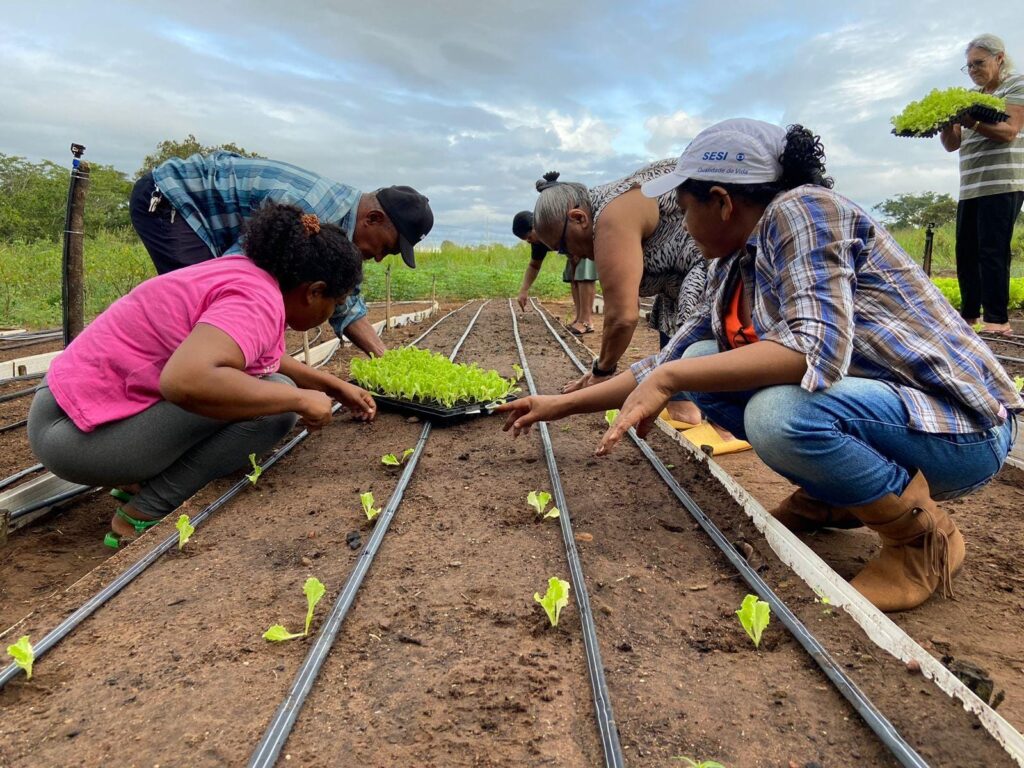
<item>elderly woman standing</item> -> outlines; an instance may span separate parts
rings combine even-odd
[[[968,118],[943,130],[940,137],[943,146],[948,152],[960,151],[960,191],[957,215],[956,263],[962,299],[961,314],[971,325],[977,323],[983,309],[984,331],[1002,334],[1013,333],[1008,321],[1010,262],[1010,246],[1014,225],[1024,200],[1024,77],[1012,73],[1013,67],[1000,37],[986,33],[971,41],[966,48],[966,64],[963,68],[977,86],[977,90],[1006,99],[1009,120],[993,124],[979,123]]]
[[[706,280],[706,263],[685,228],[682,215],[671,192],[656,199],[646,198],[639,189],[643,183],[671,171],[675,161],[663,160],[644,167],[622,179],[588,189],[584,184],[557,181],[558,173],[549,173],[536,184],[540,193],[534,212],[534,232],[549,248],[579,258],[594,259],[602,286],[605,315],[600,353],[589,373],[565,386],[567,393],[610,379],[617,372],[619,361],[629,346],[639,319],[639,297],[656,295],[649,323],[658,331],[663,347],[700,303]],[[700,410],[686,399],[673,399],[667,407],[669,419],[689,426],[701,422]]]

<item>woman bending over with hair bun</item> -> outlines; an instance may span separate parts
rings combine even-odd
[[[377,409],[368,392],[297,362],[285,353],[285,327],[306,331],[325,322],[361,279],[361,256],[342,231],[291,205],[268,204],[247,224],[244,255],[225,256],[147,280],[102,313],[54,361],[31,405],[28,427],[31,446],[42,463],[59,478],[84,485],[129,487],[133,495],[119,489],[111,492],[125,503],[114,514],[106,543],[112,547],[157,523],[209,482],[247,466],[249,453],[263,454],[288,433],[299,419],[309,428],[321,428],[331,420],[331,397],[338,400],[360,420],[373,420]]]
[[[652,196],[675,190],[688,230],[709,263],[706,311],[684,325],[662,351],[609,381],[568,395],[525,398],[498,408],[510,413],[505,428],[521,434],[535,422],[622,406],[620,414],[603,439],[597,453],[606,454],[634,425],[643,436],[672,393],[683,392],[712,420],[748,440],[764,462],[799,488],[771,513],[791,530],[866,526],[880,534],[882,552],[853,579],[851,584],[883,611],[915,608],[939,588],[952,595],[952,578],[966,557],[963,536],[937,501],[966,495],[987,482],[999,469],[1014,439],[1015,414],[1024,408],[1016,389],[990,351],[883,227],[858,206],[833,191],[823,173],[824,153],[817,138],[799,125],[784,129],[754,120],[728,120],[706,129],[689,144],[673,171],[644,185],[644,193]]]

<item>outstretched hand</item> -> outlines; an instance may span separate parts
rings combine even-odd
[[[646,436],[669,399],[672,393],[663,391],[657,384],[652,376],[634,390],[624,402],[617,417],[603,437],[596,451],[596,455],[603,456],[608,454],[628,432],[630,428],[635,428],[641,438]]]
[[[494,411],[508,414],[502,430],[507,432],[512,429],[514,437],[528,433],[532,425],[537,422],[554,420],[563,416],[558,406],[559,397],[554,396],[533,395],[508,402],[497,407]]]
[[[357,386],[342,381],[335,396],[341,404],[351,412],[354,420],[366,422],[373,421],[377,412],[376,404],[369,392]]]

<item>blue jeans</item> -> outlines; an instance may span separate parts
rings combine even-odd
[[[987,483],[1003,464],[1015,437],[1016,425],[1012,415],[1000,426],[979,432],[962,434],[927,433],[909,428],[904,404],[895,389],[883,381],[848,377],[824,391],[811,393],[796,385],[783,385],[742,392],[710,393],[686,393],[686,397],[698,405],[710,421],[749,441],[761,459],[772,469],[807,491],[812,496],[835,506],[854,506],[873,502],[891,493],[901,495],[918,469],[924,474],[934,500],[962,497]],[[715,342],[698,342],[685,350],[684,359],[718,352]]]

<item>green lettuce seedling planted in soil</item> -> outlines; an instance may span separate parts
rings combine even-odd
[[[395,467],[402,466],[413,452],[414,453],[415,449],[409,448],[404,451],[400,457],[393,454],[386,454],[381,457],[381,463],[386,466]]]
[[[257,483],[264,469],[257,462],[255,453],[251,453],[248,458],[253,469],[253,471],[245,476],[254,485]]]
[[[527,500],[528,505],[534,509],[536,517],[540,519],[552,519],[560,517],[560,510],[553,506],[545,512],[547,505],[551,500],[551,494],[547,492],[542,492],[532,491],[528,493]]]
[[[487,403],[500,400],[517,391],[515,379],[505,379],[493,370],[485,371],[474,364],[469,365],[452,363],[443,355],[411,347],[390,350],[380,357],[367,359],[358,358],[351,361],[351,373],[354,380],[363,387],[384,396],[414,402],[429,403],[451,408],[458,404]]]
[[[726,766],[718,761],[710,760],[701,761],[699,762],[686,756],[674,756],[673,760],[685,762],[687,768],[726,768]]]
[[[605,410],[605,421],[610,428],[613,424],[619,413],[618,409]]]
[[[175,526],[179,534],[178,548],[180,552],[196,529],[191,525],[189,516],[185,514],[181,514],[178,519]]]
[[[326,590],[324,585],[316,577],[308,577],[304,584],[303,590],[307,600],[307,611],[303,633],[291,633],[282,625],[276,624],[271,627],[262,635],[267,641],[278,642],[308,636],[315,607],[324,595]]]
[[[1024,392],[1024,376],[1015,376],[1014,380],[1014,384],[1016,389],[1018,393]]]
[[[561,611],[568,603],[568,597],[570,589],[570,582],[552,576],[548,583],[548,589],[543,597],[538,593],[534,593],[534,600],[544,608],[552,627],[557,627]]]
[[[754,644],[758,649],[764,629],[768,626],[770,619],[770,607],[768,603],[759,599],[756,595],[748,594],[744,599],[740,609],[736,613],[744,629]]]
[[[7,649],[8,654],[12,657],[16,665],[25,671],[27,679],[31,679],[35,654],[28,635],[20,637],[16,643],[8,646]]]
[[[382,509],[374,507],[374,497],[372,492],[360,493],[360,499],[362,508],[369,522],[372,521],[378,516]]]

